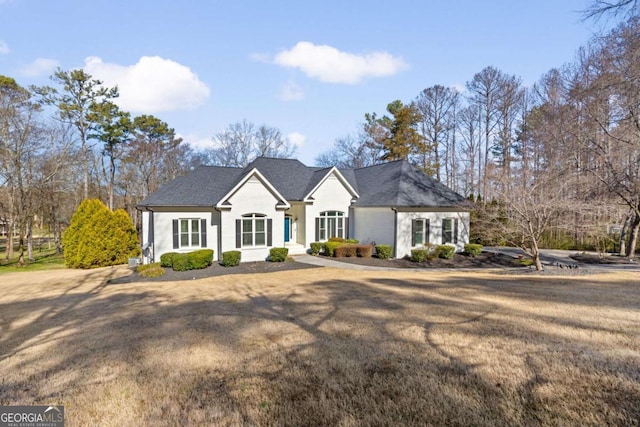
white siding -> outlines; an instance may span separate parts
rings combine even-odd
[[[344,212],[345,218],[349,216],[349,209],[351,202],[353,196],[336,176],[333,172],[316,190],[311,196],[314,199],[312,204],[307,204],[305,208],[305,217],[306,219],[304,227],[305,233],[305,246],[309,246],[311,242],[314,242],[316,238],[315,233],[315,220],[321,212],[328,211],[339,211]]]
[[[291,241],[303,245],[307,245],[305,238],[305,205],[300,202],[291,203],[291,207],[286,213],[292,216],[292,230]]]
[[[395,212],[389,207],[383,208],[354,208],[352,213],[353,217],[350,225],[353,232],[353,236],[362,243],[370,243],[394,245],[394,232]]]
[[[242,253],[241,262],[254,261],[263,261],[268,257],[270,248],[284,246],[284,211],[276,209],[276,205],[279,201],[267,187],[264,183],[254,176],[238,189],[228,200],[231,205],[231,209],[221,211],[221,252],[240,249]],[[272,246],[249,248],[236,248],[236,220],[247,214],[253,213],[266,215],[266,219],[272,219]]]
[[[167,252],[188,252],[197,248],[179,249],[173,249],[173,220],[186,219],[205,219],[207,226],[206,230],[207,240],[206,248],[214,250],[214,260],[217,260],[219,256],[218,241],[218,231],[220,227],[219,217],[218,213],[211,208],[205,208],[201,209],[193,208],[185,208],[183,211],[178,208],[174,208],[170,211],[166,208],[154,208],[153,213],[145,211],[142,212],[142,216],[143,222],[142,226],[143,238],[142,244],[150,243],[150,249],[149,256],[143,257],[143,262],[148,263],[152,261],[159,262],[161,255]],[[153,236],[150,235],[152,214],[153,216]]]
[[[448,218],[453,218],[458,219],[458,242],[456,245],[456,251],[462,251],[465,244],[469,242],[469,232],[470,216],[468,212],[427,212],[414,211],[410,212],[398,212],[397,217],[397,240],[395,250],[395,256],[399,258],[410,254],[412,248],[411,244],[412,222],[413,219],[428,219],[430,224],[430,231],[429,242],[437,245],[442,244],[442,220]]]

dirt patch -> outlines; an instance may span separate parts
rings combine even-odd
[[[602,256],[595,255],[591,254],[581,253],[577,253],[569,256],[576,261],[587,264],[619,265],[637,264],[637,260],[631,260],[628,258],[615,255],[606,254]]]

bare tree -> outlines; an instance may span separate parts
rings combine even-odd
[[[361,168],[377,164],[381,162],[382,152],[369,143],[369,137],[362,127],[359,133],[336,139],[332,149],[322,154],[315,158],[315,162],[316,166],[329,167],[335,166],[339,168]]]

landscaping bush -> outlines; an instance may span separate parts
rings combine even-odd
[[[211,265],[213,260],[214,252],[212,249],[201,249],[187,253],[188,267],[189,270],[196,269],[202,269],[207,267]]]
[[[163,254],[162,254],[160,258],[160,263],[161,267],[173,268],[173,257],[178,254],[175,252],[168,252]]]
[[[371,245],[358,245],[356,246],[357,256],[359,257],[368,258],[372,257],[373,251],[373,246]]]
[[[150,264],[139,265],[137,268],[137,271],[141,276],[146,277],[151,277],[149,278],[164,276],[165,270],[161,265],[161,263],[152,263]]]
[[[288,248],[274,248],[270,249],[269,261],[274,262],[282,262],[286,261],[288,253]]]
[[[348,244],[344,244],[342,245],[337,247],[334,251],[334,256],[337,257],[353,257],[357,256],[357,247],[354,245]]]
[[[172,269],[175,271],[186,271],[190,269],[189,266],[189,261],[188,257],[186,253],[176,253],[173,257]]]
[[[136,230],[127,213],[121,209],[112,212],[99,199],[88,199],[81,203],[73,215],[69,226],[62,235],[62,241],[64,249],[65,266],[72,268],[93,268],[127,263],[128,259],[139,256],[140,250]]]
[[[336,237],[332,237],[328,239],[328,242],[333,242],[346,243],[346,240],[344,238]]]
[[[469,255],[470,256],[474,257],[481,254],[484,247],[480,244],[476,244],[470,243],[469,244],[465,244],[464,249],[465,253]]]
[[[239,266],[241,259],[241,253],[242,252],[233,250],[231,251],[223,252],[222,255],[222,265],[225,267]]]
[[[447,244],[443,245],[439,245],[437,248],[437,252],[439,257],[445,259],[452,259],[455,253],[455,247],[451,245],[445,245]]]
[[[344,244],[343,242],[329,241],[324,244],[324,254],[330,257],[334,257],[335,256],[334,251],[336,248]]]
[[[393,248],[391,245],[384,245],[380,244],[375,246],[377,257],[380,259],[388,259],[392,256]]]
[[[346,243],[354,244],[358,244],[359,242],[359,240],[355,239],[346,239]]]
[[[323,249],[324,244],[321,242],[312,242],[311,244],[310,242],[311,254],[314,255],[318,255]]]
[[[418,249],[412,249],[411,252],[411,261],[421,263],[419,262],[423,262],[427,260],[429,256],[429,249],[425,248],[420,248]]]

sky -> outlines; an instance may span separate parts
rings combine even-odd
[[[179,1],[103,0],[0,0],[0,74],[14,78],[21,86],[53,84],[49,77],[57,67],[68,70],[81,68],[109,86],[118,86],[121,96],[115,101],[132,115],[151,114],[168,123],[184,141],[197,148],[214,148],[212,137],[231,124],[244,120],[277,128],[297,146],[297,158],[309,166],[320,153],[330,150],[335,140],[356,132],[366,113],[384,114],[387,104],[397,99],[410,103],[423,89],[438,84],[464,90],[465,83],[488,65],[519,77],[530,87],[546,72],[573,60],[577,49],[587,43],[597,30],[594,23],[582,22],[580,11],[587,7],[589,0],[431,0],[361,1],[344,0],[248,1],[185,0]]]

